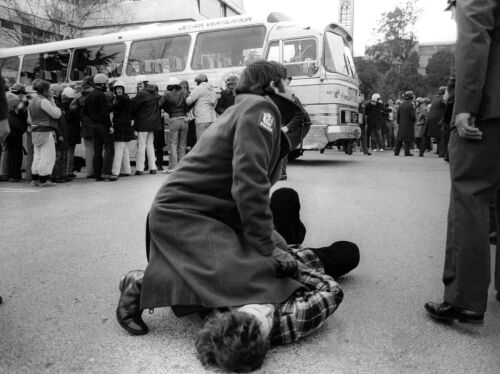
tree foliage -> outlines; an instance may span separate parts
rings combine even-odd
[[[426,80],[428,87],[432,90],[437,88],[440,86],[446,86],[451,72],[452,67],[454,64],[454,55],[450,49],[446,49],[437,52],[429,59],[428,64],[426,68]]]
[[[14,43],[22,45],[26,44],[25,39],[28,32],[34,35],[36,41],[43,42],[51,41],[55,39],[70,39],[78,36],[82,28],[86,26],[102,22],[109,19],[111,15],[111,10],[116,11],[116,5],[122,1],[118,0],[110,0],[106,1],[96,0],[90,0],[82,1],[78,6],[73,0],[3,0],[7,14],[8,20],[17,25],[22,25],[22,27],[4,28],[4,30]]]
[[[366,98],[370,97],[375,91],[377,83],[381,78],[381,73],[377,69],[375,62],[371,60],[367,60],[362,57],[355,57],[354,62],[358,75],[360,82],[360,89],[364,94]]]

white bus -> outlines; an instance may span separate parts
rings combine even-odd
[[[238,73],[249,63],[262,58],[281,62],[287,67],[289,74],[293,78],[291,86],[309,113],[313,124],[302,145],[302,149],[323,151],[329,145],[343,145],[348,154],[352,149],[352,142],[361,136],[358,121],[358,81],[351,53],[352,39],[345,29],[334,23],[319,27],[297,24],[278,13],[271,13],[266,20],[257,20],[250,16],[239,16],[170,25],[155,24],[135,30],[0,50],[0,64],[2,75],[12,81],[24,83],[29,91],[34,79],[41,78],[53,83],[75,86],[86,76],[104,72],[111,78],[118,78],[126,83],[126,92],[132,95],[136,93],[135,75],[145,75],[163,91],[170,77],[187,80],[194,86],[194,77],[201,72],[206,73],[210,84],[218,89],[222,88],[225,77],[231,73]]]

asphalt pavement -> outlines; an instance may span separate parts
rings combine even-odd
[[[441,301],[443,292],[441,281],[449,187],[448,165],[429,152],[423,157],[394,157],[391,152],[377,153],[367,157],[358,152],[349,156],[335,150],[328,150],[323,154],[311,152],[288,166],[288,180],[278,183],[274,188],[285,186],[295,188],[301,197],[301,217],[307,228],[305,245],[322,246],[337,240],[352,240],[360,246],[361,262],[358,268],[339,280],[346,296],[338,310],[318,333],[296,344],[271,349],[259,373],[473,373],[496,374],[500,373],[500,302],[496,301],[492,284],[484,327],[438,324],[429,319],[422,307],[427,300]],[[144,311],[144,319],[150,328],[150,333],[141,337],[130,336],[115,321],[115,311],[119,295],[118,284],[121,275],[131,269],[145,269],[144,230],[145,218],[155,193],[167,176],[162,174],[126,177],[114,182],[97,182],[85,179],[81,173],[77,180],[51,188],[35,188],[25,184],[0,183],[0,295],[4,298],[0,310],[0,373],[207,373],[196,358],[194,340],[201,323],[197,318],[177,319],[168,308],[156,309],[152,315]]]

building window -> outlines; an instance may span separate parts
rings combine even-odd
[[[0,59],[0,69],[2,73],[3,79],[7,78],[9,81],[10,85],[11,85],[17,81],[17,78],[19,70],[20,61],[19,57],[7,57],[9,58],[4,58]]]
[[[14,24],[12,21],[3,19],[0,19],[0,25],[1,27],[14,30],[15,29]]]

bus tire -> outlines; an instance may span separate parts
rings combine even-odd
[[[351,141],[347,141],[344,146],[344,150],[347,155],[352,155],[353,151],[353,142]]]

